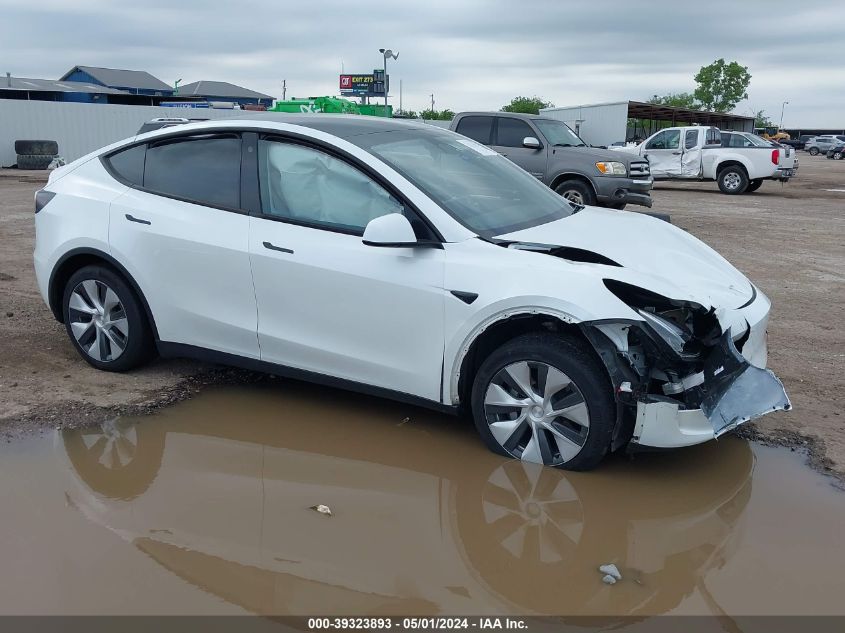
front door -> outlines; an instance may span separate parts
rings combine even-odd
[[[259,338],[262,360],[321,374],[384,388],[439,401],[444,339],[444,250],[435,248],[401,248],[365,246],[362,241],[363,229],[371,219],[389,213],[415,213],[366,174],[339,157],[314,148],[278,139],[259,141],[259,173],[261,192],[261,214],[251,217],[250,252],[258,306]]]
[[[682,132],[678,129],[668,129],[660,132],[647,141],[644,148],[643,156],[648,158],[652,176],[656,178],[665,178],[681,175],[682,152],[680,142]]]
[[[548,147],[544,146],[540,148],[525,148],[522,141],[527,137],[534,137],[539,139],[539,135],[523,120],[504,116],[496,117],[497,127],[493,148],[497,152],[505,156],[536,178],[541,180],[545,177],[547,163]]]

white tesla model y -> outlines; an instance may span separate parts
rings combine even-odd
[[[594,468],[608,451],[629,447],[675,447],[708,441],[752,418],[791,406],[780,382],[766,367],[769,300],[726,260],[683,230],[643,214],[573,205],[497,153],[462,136],[432,126],[370,117],[305,115],[271,119],[212,121],[162,129],[113,144],[54,171],[46,187],[37,193],[35,266],[41,293],[82,357],[99,370],[124,371],[138,366],[154,355],[196,357],[373,393],[472,416],[482,438],[493,451],[524,460],[573,469]]]

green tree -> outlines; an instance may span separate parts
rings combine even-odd
[[[512,99],[510,103],[502,107],[500,111],[507,112],[534,114],[539,114],[540,108],[545,108],[554,107],[554,104],[536,96],[532,97],[527,97],[519,96]]]
[[[720,112],[727,112],[734,108],[738,102],[748,97],[747,91],[751,78],[748,68],[734,61],[727,63],[721,58],[708,65],[701,68],[694,78],[698,85],[694,92],[694,96],[702,105],[704,109]]]
[[[685,92],[679,93],[671,93],[664,95],[653,95],[647,102],[651,104],[663,105],[697,110],[702,107],[696,100],[693,94]]]
[[[452,120],[455,114],[451,109],[445,109],[441,111],[433,110],[429,108],[420,112],[420,118],[427,120]]]
[[[774,124],[765,113],[764,110],[756,111],[754,127],[757,128],[762,128],[775,127]]]

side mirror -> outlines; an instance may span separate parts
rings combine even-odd
[[[542,148],[542,144],[537,138],[532,136],[527,136],[529,137],[524,137],[523,142],[523,147],[531,149],[538,149]]]
[[[411,224],[404,215],[397,213],[391,213],[373,219],[366,226],[363,237],[363,243],[368,246],[387,247],[414,247],[419,244]]]

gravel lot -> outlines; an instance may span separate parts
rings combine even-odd
[[[745,429],[743,433],[770,443],[807,448],[814,467],[845,477],[845,370],[845,332],[837,319],[845,310],[845,161],[833,161],[800,152],[800,175],[788,184],[766,183],[757,193],[731,197],[721,194],[714,183],[659,183],[654,191],[654,210],[671,214],[673,222],[710,244],[744,272],[770,296],[774,305],[769,330],[770,366],[782,379],[795,406],[793,412],[770,415]],[[35,429],[82,426],[116,414],[146,412],[189,396],[207,383],[262,380],[261,376],[184,361],[161,361],[127,375],[98,372],[80,360],[68,341],[63,326],[55,322],[37,292],[31,258],[33,239],[32,193],[43,184],[44,174],[5,170],[0,172],[0,335],[0,434],[7,439]]]

